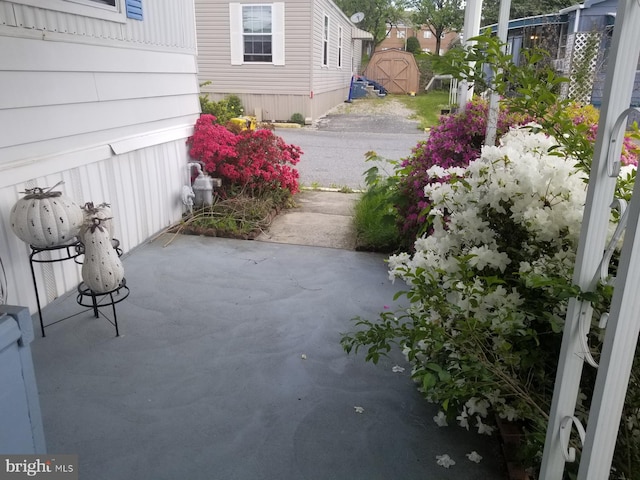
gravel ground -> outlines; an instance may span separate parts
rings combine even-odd
[[[388,97],[360,99],[338,105],[317,121],[314,125],[299,129],[277,129],[276,133],[287,142],[300,146],[304,154],[297,166],[300,176],[300,183],[304,186],[312,186],[359,189],[365,188],[363,173],[374,164],[365,161],[365,153],[373,151],[385,159],[397,160],[407,157],[418,142],[427,138],[426,134],[418,129],[418,122],[410,118],[414,113],[396,99]],[[377,164],[388,171],[393,169],[384,162]]]
[[[383,97],[381,98],[366,98],[353,100],[350,104],[346,102],[338,105],[328,112],[327,115],[345,114],[368,115],[378,116],[379,115],[405,118],[409,118],[414,114],[413,110],[408,108],[400,101],[393,97]]]

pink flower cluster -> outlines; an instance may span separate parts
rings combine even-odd
[[[271,131],[263,129],[252,131],[245,131],[235,134],[223,126],[215,123],[216,117],[204,113],[196,123],[193,135],[186,141],[190,148],[189,153],[192,158],[203,162],[205,171],[222,179],[226,187],[239,186],[255,193],[263,192],[267,189],[278,188],[287,189],[293,194],[299,191],[298,172],[293,166],[298,163],[302,152],[300,148],[294,145],[289,145]]]
[[[629,136],[625,136],[623,140],[623,145],[620,160],[622,165],[631,165],[638,166],[638,154],[640,149]],[[598,129],[598,124],[594,124],[590,126],[586,136],[590,142],[595,143]],[[575,118],[573,122],[577,122]]]

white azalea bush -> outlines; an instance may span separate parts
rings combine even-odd
[[[432,168],[428,173],[444,181],[425,186],[425,196],[431,200],[430,218],[432,233],[416,240],[414,254],[402,253],[389,257],[390,278],[403,280],[409,288],[404,294],[410,305],[403,313],[382,312],[377,322],[358,318],[357,324],[366,328],[342,337],[343,346],[348,352],[368,345],[367,359],[375,362],[397,341],[413,367],[412,376],[428,400],[440,405],[442,411],[434,419],[439,426],[453,423],[489,435],[495,430],[493,414],[510,421],[520,421],[539,445],[543,444],[568,298],[581,295],[571,282],[587,189],[587,174],[575,168],[576,160],[563,153],[554,139],[529,127],[513,129],[502,138],[499,146],[484,146],[480,157],[465,168]]]
[[[514,129],[504,136],[499,147],[484,147],[480,158],[463,170],[434,170],[432,174],[450,177],[448,182],[426,186],[425,193],[432,201],[432,235],[416,240],[414,255],[401,254],[389,258],[390,277],[403,279],[412,288],[407,297],[413,301],[408,315],[421,323],[404,347],[407,357],[415,363],[414,377],[422,379],[425,393],[435,401],[445,402],[446,411],[453,407],[460,425],[475,425],[482,434],[491,432],[482,421],[490,407],[501,416],[511,420],[526,417],[539,410],[540,402],[518,383],[543,373],[549,361],[557,361],[557,348],[552,348],[548,359],[544,347],[548,340],[545,335],[560,331],[566,304],[557,300],[558,289],[571,292],[570,285],[559,280],[554,287],[542,287],[541,278],[571,279],[586,194],[585,175],[574,168],[572,159],[547,153],[556,145],[553,138],[523,129]]]

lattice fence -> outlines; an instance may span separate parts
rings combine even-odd
[[[570,80],[566,89],[565,93],[567,97],[583,104],[589,104],[591,100],[591,96],[598,64],[601,40],[601,33],[580,32],[572,35],[567,40],[567,57],[570,63],[565,69],[565,73],[569,76]]]

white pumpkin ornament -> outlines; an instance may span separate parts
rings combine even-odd
[[[101,226],[108,230],[110,238],[113,239],[114,233],[114,228],[112,212],[109,203],[103,203],[96,206],[93,202],[88,202],[82,207],[84,214],[84,229],[92,225],[92,218],[96,217],[101,220]]]
[[[79,234],[83,221],[83,214],[81,208],[68,197],[64,196],[61,191],[45,191],[41,188],[26,189],[26,195],[13,206],[10,213],[10,222],[12,230],[20,239],[36,248],[47,248],[70,243]]]
[[[81,241],[84,245],[84,259],[81,272],[84,283],[91,290],[96,293],[106,293],[117,289],[124,278],[124,269],[116,251],[112,245],[109,232],[104,224],[105,220],[93,216],[83,230]]]

